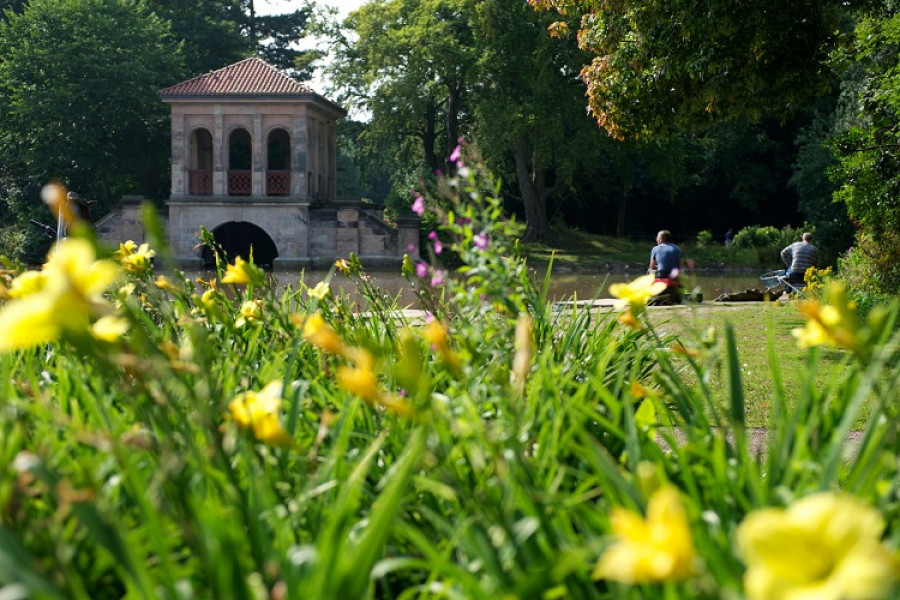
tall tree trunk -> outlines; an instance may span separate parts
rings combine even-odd
[[[426,106],[425,123],[425,127],[422,137],[423,149],[426,165],[432,174],[442,167],[443,161],[438,158],[435,152],[435,148],[437,135],[436,130],[437,106],[432,102],[428,102]]]
[[[459,115],[462,85],[460,81],[459,83],[449,86],[448,105],[446,119],[447,143],[447,150],[444,159],[446,162],[447,172],[451,174],[455,173],[456,165],[447,160],[453,149],[457,146],[459,137]]]
[[[536,241],[545,240],[550,237],[550,231],[546,208],[546,191],[543,179],[543,173],[538,173],[536,169],[530,168],[526,150],[522,143],[517,143],[513,152],[515,160],[517,177],[521,196],[525,208],[526,224],[526,229],[522,239],[526,241]]]

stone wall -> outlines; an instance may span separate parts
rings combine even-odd
[[[293,201],[265,201],[255,200],[251,203],[228,198],[220,198],[200,203],[173,198],[169,203],[167,215],[160,215],[167,226],[170,245],[177,262],[185,268],[198,268],[202,263],[197,234],[201,226],[211,231],[228,222],[252,223],[266,232],[279,250],[273,266],[280,271],[306,267],[327,268],[336,260],[355,253],[369,269],[399,265],[405,253],[418,258],[419,218],[408,214],[392,225],[383,221],[383,207],[359,202],[337,202],[319,206]],[[122,210],[102,218],[96,225],[98,237],[112,246],[129,239],[139,243],[145,240],[140,214],[140,197],[125,197],[122,201]]]

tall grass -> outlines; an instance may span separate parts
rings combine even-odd
[[[814,493],[839,490],[878,512],[888,526],[878,543],[894,552],[898,545],[898,434],[894,391],[898,383],[895,308],[868,324],[867,354],[852,354],[824,387],[814,384],[820,353],[810,349],[798,401],[788,406],[776,355],[770,358],[774,388],[771,421],[761,445],[747,431],[737,342],[729,327],[678,341],[658,333],[641,314],[630,327],[608,314],[552,310],[546,301],[546,282],[532,282],[500,215],[495,186],[481,170],[464,164],[429,200],[464,266],[441,294],[431,281],[441,278],[439,259],[421,267],[410,258],[403,268],[427,313],[414,319],[371,285],[358,258],[338,262],[339,270],[358,284],[369,305],[361,308],[309,281],[280,293],[251,266],[221,265],[219,282],[160,279],[149,269],[130,273],[108,293],[130,326],[122,337],[111,341],[65,333],[57,341],[0,356],[0,595],[5,598],[324,598],[708,598],[754,596],[746,583],[748,557],[734,541],[747,517],[767,507],[786,507]],[[641,566],[599,576],[596,565],[627,540],[620,527],[623,511],[652,518],[656,495],[669,485],[677,489],[694,551],[683,570],[641,576]],[[243,428],[232,400],[255,401],[272,381],[282,384],[271,406],[277,421]],[[865,402],[877,399],[857,446],[849,453],[846,440]],[[726,374],[728,386],[708,386],[715,371]],[[897,589],[891,578],[877,591],[889,598]],[[647,533],[650,554],[666,555]]]

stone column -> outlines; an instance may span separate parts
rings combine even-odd
[[[184,197],[186,193],[186,172],[187,166],[185,162],[187,154],[185,151],[185,123],[187,118],[185,114],[176,115],[174,109],[171,120],[171,197]]]
[[[411,258],[416,259],[420,257],[420,249],[419,244],[421,219],[413,213],[409,212],[398,215],[395,220],[398,228],[398,244],[397,251],[400,257],[404,254],[409,254]]]
[[[226,181],[227,177],[227,158],[228,148],[224,133],[224,118],[220,107],[215,107],[214,112],[213,142],[214,155],[213,160],[213,196],[223,196],[227,195]]]
[[[308,198],[307,172],[308,166],[308,129],[306,120],[303,115],[295,115],[291,135],[292,150],[291,151],[291,169],[292,173],[291,178],[291,195],[300,198]]]
[[[253,117],[253,130],[251,142],[252,146],[252,195],[255,197],[261,197],[265,195],[265,180],[266,144],[263,138],[262,116],[257,110]]]

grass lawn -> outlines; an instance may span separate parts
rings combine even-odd
[[[627,264],[639,269],[647,267],[651,248],[656,244],[652,238],[635,240],[590,234],[576,229],[556,230],[556,241],[551,245],[534,243],[522,244],[530,266],[539,270],[553,257],[555,265],[571,270],[596,270],[599,266],[609,265],[614,268],[620,268]],[[697,268],[769,268],[773,261],[778,265],[776,249],[740,249],[717,244],[711,246],[699,247],[692,243],[684,242],[679,244],[686,260],[694,260]]]
[[[701,337],[710,326],[714,326],[720,336],[724,335],[724,325],[729,322],[733,326],[736,338],[749,426],[764,426],[768,424],[770,402],[774,396],[775,388],[769,356],[769,343],[773,344],[774,353],[781,371],[788,403],[796,399],[810,351],[799,349],[791,330],[804,325],[804,320],[794,306],[775,303],[748,302],[727,304],[706,303],[692,307],[675,307],[650,310],[650,318],[660,333],[684,336],[685,342]],[[846,353],[839,350],[818,348],[819,359],[814,375],[817,388],[821,389],[833,377],[838,374]],[[715,397],[724,403],[728,400],[726,374],[724,369],[714,374],[710,382]]]

